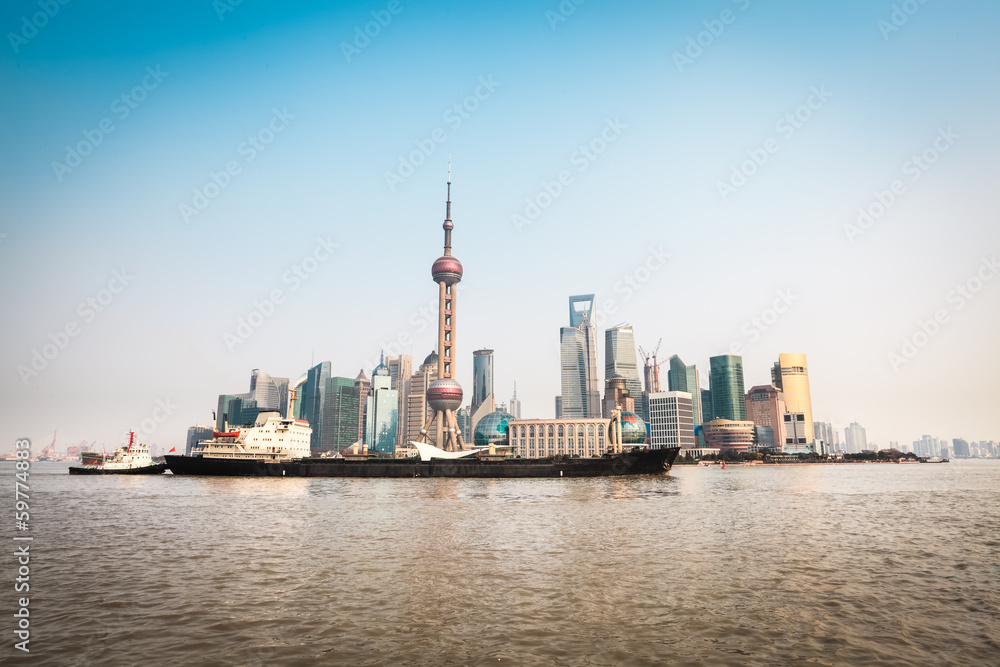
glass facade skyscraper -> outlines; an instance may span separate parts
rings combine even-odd
[[[703,422],[702,405],[702,390],[700,386],[700,379],[698,370],[696,365],[686,365],[676,354],[669,358],[668,383],[668,391],[681,391],[691,393],[694,425],[698,426]]]
[[[805,417],[805,428],[806,438],[811,442],[816,436],[813,422],[810,391],[806,355],[797,353],[782,353],[774,364],[771,372],[772,376],[772,384],[783,393],[787,412],[802,412]]]
[[[473,375],[472,414],[484,402],[488,396],[494,393],[493,350],[489,349],[482,349],[473,351]]]
[[[565,418],[581,418],[600,417],[601,410],[600,399],[600,384],[597,367],[596,342],[596,332],[592,320],[594,299],[593,294],[569,297],[571,326],[560,328],[561,396],[561,415]]]
[[[305,383],[301,387],[297,400],[301,402],[301,418],[309,422],[312,432],[310,443],[311,449],[315,452],[321,451],[323,446],[323,412],[326,390],[326,381],[331,377],[331,365],[330,361],[325,361],[309,369]]]
[[[710,388],[712,396],[713,412],[713,418],[719,418],[734,421],[746,421],[745,393],[742,357],[737,355],[721,355],[710,358]]]
[[[397,435],[398,398],[398,391],[391,388],[391,379],[385,366],[381,365],[374,371],[371,383],[371,391],[367,399],[365,442],[369,445],[369,450],[374,450],[381,454],[390,455],[395,451]]]
[[[637,362],[636,350],[633,329],[631,325],[622,325],[605,330],[605,381],[617,375],[625,379],[625,385],[630,397],[635,401],[635,413],[645,422],[647,417],[642,398],[642,387]]]
[[[354,378],[332,377],[327,379],[326,386],[323,420],[324,428],[321,446],[323,451],[341,451],[358,441],[358,417],[360,410],[360,388],[356,386]]]

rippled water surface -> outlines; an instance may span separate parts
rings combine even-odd
[[[31,663],[35,665],[563,664],[794,665],[1000,665],[1000,461],[960,461],[939,465],[867,465],[703,468],[677,467],[670,476],[579,480],[460,480],[240,479],[179,477],[70,477],[64,464],[32,464]],[[3,661],[15,654],[9,620]],[[13,507],[12,463],[2,468]],[[12,559],[8,557],[5,578],[14,580]]]

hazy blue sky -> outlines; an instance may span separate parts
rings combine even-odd
[[[472,349],[494,348],[498,399],[506,401],[516,380],[526,416],[551,417],[558,388],[558,328],[568,323],[567,296],[592,292],[611,307],[601,324],[632,323],[640,344],[700,365],[706,388],[708,358],[742,344],[747,387],[769,382],[769,367],[781,351],[808,354],[815,418],[843,426],[856,419],[878,444],[932,436],[1000,439],[997,336],[1000,313],[997,207],[1000,100],[1000,7],[994,2],[729,2],[388,2],[292,3],[184,1],[149,7],[144,3],[72,2],[62,5],[17,0],[0,9],[5,42],[0,49],[0,272],[5,326],[0,334],[3,450],[24,435],[46,444],[58,428],[60,447],[86,439],[114,443],[125,429],[162,417],[148,442],[182,446],[187,426],[209,421],[218,393],[246,391],[252,367],[295,379],[315,360],[331,360],[335,374],[353,376],[400,340],[418,363],[436,344],[424,310],[436,300],[428,268],[441,251],[447,153],[453,153],[454,251],[465,267],[458,316],[459,379],[470,395]],[[227,344],[226,337],[277,289],[282,300],[244,342]],[[857,225],[860,207],[882,215]]]

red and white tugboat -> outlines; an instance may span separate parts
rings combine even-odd
[[[154,463],[151,457],[149,447],[136,442],[134,432],[130,430],[128,445],[120,447],[111,455],[104,455],[88,452],[82,453],[81,457],[83,465],[69,467],[70,474],[87,474],[92,475],[115,474],[160,474],[165,472],[167,467],[165,463]]]

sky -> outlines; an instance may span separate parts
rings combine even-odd
[[[922,436],[1000,440],[998,326],[1000,322],[1000,229],[996,218],[1000,106],[1000,6],[993,2],[787,2],[409,1],[273,3],[199,0],[164,5],[15,1],[0,8],[0,273],[4,325],[0,332],[0,450],[22,437],[63,449],[84,440],[114,445],[130,427],[160,447],[182,446],[188,426],[209,423],[219,394],[245,392],[253,368],[294,379],[314,363],[330,360],[335,375],[370,374],[382,350],[423,358],[436,346],[430,265],[441,252],[448,153],[452,159],[454,251],[465,267],[457,315],[458,378],[471,396],[472,350],[494,348],[497,402],[507,402],[516,383],[524,417],[552,417],[559,387],[558,328],[568,324],[568,296],[596,293],[599,329],[630,322],[642,347],[698,365],[707,389],[709,357],[738,351],[744,358],[746,388],[766,382],[779,352],[802,352],[808,356],[814,418],[842,427],[857,420],[880,446]]]

